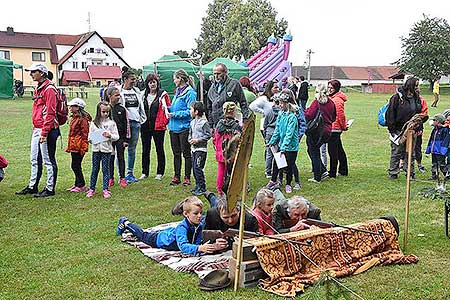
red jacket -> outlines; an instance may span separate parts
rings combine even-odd
[[[33,127],[36,128],[42,129],[41,136],[46,138],[49,132],[49,131],[59,126],[56,120],[56,117],[57,90],[53,86],[49,86],[52,84],[50,80],[46,79],[46,80],[37,86],[34,93],[32,111],[32,119]]]
[[[168,121],[169,121],[165,114],[164,106],[163,106],[162,102],[165,101],[166,107],[167,110],[167,107],[171,106],[171,101],[169,95],[165,92],[163,92],[163,93],[159,99],[159,106],[155,122],[155,131],[165,131],[167,127]]]
[[[271,215],[267,215],[262,211],[256,208],[254,209],[253,209],[252,213],[255,217],[257,219],[258,225],[258,232],[263,234],[266,235],[273,235],[274,233],[273,229],[270,226],[272,226],[272,217]]]
[[[90,116],[85,117],[81,117],[77,115],[71,118],[68,139],[68,145],[65,151],[68,152],[73,152],[80,153],[80,155],[84,155],[88,151],[89,147],[88,139],[89,131],[89,123],[91,120]]]
[[[336,109],[336,120],[333,122],[332,127],[332,131],[339,132],[348,130],[347,126],[347,122],[344,109],[344,105],[347,100],[347,96],[343,93],[340,91],[329,97],[334,102]]]

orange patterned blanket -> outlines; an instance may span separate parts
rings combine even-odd
[[[372,267],[382,265],[416,263],[419,259],[414,255],[404,255],[399,248],[398,235],[391,222],[387,220],[378,219],[362,223],[353,224],[348,226],[377,232],[381,229],[383,233],[379,235],[364,233],[342,228],[314,229],[278,235],[289,240],[301,241],[312,240],[312,246],[294,246],[286,242],[278,241],[265,238],[258,238],[246,240],[256,247],[256,251],[260,264],[269,277],[260,283],[261,289],[283,296],[295,297],[296,293],[304,291],[305,286],[313,284],[319,279],[320,271],[328,270],[333,277],[342,277],[363,272]],[[314,262],[311,262],[302,255],[301,251]]]

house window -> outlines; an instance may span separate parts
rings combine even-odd
[[[89,53],[94,53],[94,48],[89,48],[89,52],[88,50]]]
[[[113,66],[117,66],[117,63],[112,63]]]
[[[8,60],[10,60],[10,51],[6,50],[0,50],[0,58]]]
[[[32,52],[32,61],[45,61],[45,52]]]
[[[73,69],[78,69],[78,62],[74,61],[73,64]]]
[[[104,64],[107,66],[109,66],[109,63],[107,62]]]
[[[87,63],[85,62],[83,62],[81,63],[82,69],[86,69],[87,65]]]

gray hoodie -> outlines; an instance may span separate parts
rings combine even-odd
[[[196,144],[191,146],[191,148],[193,152],[198,151],[202,151],[206,152],[207,150],[207,142],[211,137],[211,130],[208,122],[206,118],[195,118],[190,122],[190,126],[188,138],[188,142],[191,142],[192,139],[200,140],[200,142]]]

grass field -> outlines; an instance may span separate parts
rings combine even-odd
[[[191,188],[169,186],[172,169],[172,158],[167,134],[166,143],[167,170],[162,182],[153,179],[155,172],[155,156],[152,156],[151,178],[125,188],[112,187],[112,199],[105,200],[99,196],[87,200],[83,195],[70,194],[64,190],[72,185],[74,178],[70,166],[70,156],[63,151],[67,141],[67,124],[62,129],[63,143],[58,142],[57,156],[59,172],[56,196],[44,199],[14,196],[14,192],[27,184],[30,172],[29,147],[31,132],[31,98],[19,100],[2,100],[0,114],[0,151],[10,162],[5,180],[0,183],[0,222],[2,230],[0,237],[0,299],[282,299],[257,289],[239,290],[237,294],[230,289],[214,293],[201,292],[197,287],[198,279],[196,275],[177,273],[144,257],[139,251],[121,242],[114,232],[118,218],[124,214],[137,223],[147,227],[179,219],[170,215],[172,205],[189,194]],[[349,160],[350,177],[323,181],[319,186],[306,181],[312,174],[303,139],[298,162],[303,189],[297,192],[309,199],[322,209],[322,219],[344,224],[349,224],[391,214],[398,218],[401,228],[400,242],[402,240],[406,181],[403,175],[396,181],[388,181],[387,170],[390,150],[385,128],[377,128],[376,113],[389,95],[367,95],[351,92],[346,107],[347,117],[355,119],[353,127],[342,137]],[[443,205],[440,201],[421,198],[417,194],[420,189],[433,185],[427,180],[429,173],[417,175],[418,180],[412,183],[412,197],[410,209],[409,244],[405,252],[419,255],[419,264],[413,265],[378,267],[359,275],[341,279],[342,282],[354,290],[365,299],[450,299],[450,241],[443,233]],[[265,184],[262,139],[257,132],[251,162],[253,166],[249,173],[253,196],[259,187]],[[216,164],[211,151],[206,168],[208,189],[214,190]],[[93,90],[88,101],[88,110],[93,113],[98,94]],[[84,162],[84,173],[88,181],[91,168],[90,151]],[[450,96],[444,95],[439,105],[439,111],[450,107]],[[140,176],[140,143],[135,175]],[[424,165],[430,170],[431,157],[424,157]],[[430,128],[426,126],[424,144],[428,140]],[[438,109],[432,108],[429,115],[437,113]],[[425,95],[428,102],[432,101],[431,95]]]

